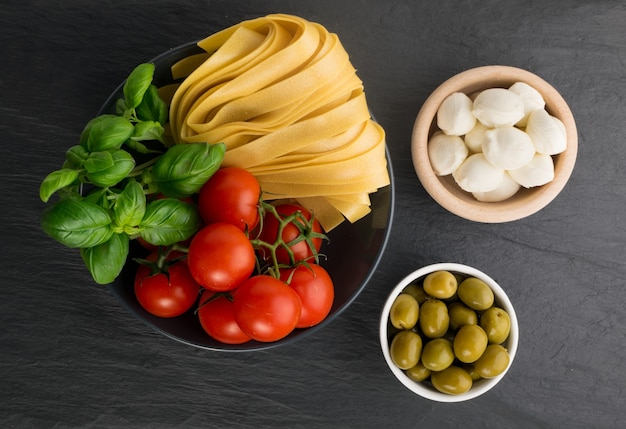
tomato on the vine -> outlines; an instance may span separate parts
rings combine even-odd
[[[243,230],[252,230],[257,224],[259,220],[258,207],[261,191],[259,183],[251,173],[244,169],[236,167],[222,167],[201,187],[198,198],[198,206],[201,217],[206,224],[221,222],[233,224]]]
[[[251,340],[249,336],[243,332],[237,323],[234,316],[234,306],[232,301],[224,295],[206,290],[202,293],[197,314],[201,325],[207,334],[216,340],[228,344],[242,344]]]
[[[145,310],[158,317],[169,318],[179,316],[188,311],[196,301],[200,292],[200,285],[194,280],[184,259],[177,261],[173,259],[180,257],[179,253],[167,255],[164,269],[159,271],[157,267],[140,263],[135,276],[134,285],[134,291],[138,301]],[[156,264],[159,257],[159,252],[154,252],[145,259]]]
[[[213,223],[202,228],[192,239],[188,252],[188,264],[192,275],[196,281],[209,290],[221,292],[234,289],[251,275],[256,265],[254,249],[246,234],[236,226],[226,223]]]
[[[235,320],[242,330],[253,339],[262,342],[271,342],[279,340],[285,337],[294,330],[300,317],[301,309],[301,301],[296,291],[285,283],[274,277],[266,275],[257,275],[247,280],[237,288],[234,294],[234,306]]]
[[[289,265],[301,261],[310,261],[317,253],[321,249],[323,233],[320,223],[314,217],[311,223],[312,216],[311,212],[304,207],[298,204],[281,204],[276,207],[276,211],[283,220],[294,214],[295,218],[284,226],[281,237],[283,241],[287,246],[280,245],[276,251],[276,258],[279,263]],[[279,231],[280,222],[273,213],[268,211],[263,218],[262,229],[260,232],[259,239],[267,243],[277,243]],[[293,254],[293,260],[291,260],[287,247]],[[262,248],[261,251],[267,257],[267,250]],[[296,214],[300,212],[305,221]]]
[[[300,265],[294,268],[284,269],[280,269],[280,279],[288,283],[298,294],[301,300],[302,306],[300,319],[296,327],[299,328],[307,328],[318,324],[326,318],[332,307],[334,299],[334,286],[331,278],[327,271],[319,265],[310,263]]]

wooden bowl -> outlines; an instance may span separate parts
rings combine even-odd
[[[540,77],[526,70],[508,66],[493,65],[470,69],[454,76],[443,83],[430,95],[418,113],[413,129],[411,146],[413,164],[419,180],[432,198],[449,211],[461,217],[474,221],[486,223],[499,223],[517,220],[536,213],[547,205],[561,192],[572,173],[576,158],[578,146],[578,139],[576,125],[572,114],[566,102],[552,86]],[[548,112],[562,121],[566,128],[567,142],[567,150],[553,157],[555,172],[554,180],[542,186],[531,188],[522,188],[512,197],[501,202],[480,202],[459,187],[451,176],[438,176],[434,173],[428,155],[427,144],[430,137],[437,130],[436,117],[439,107],[446,97],[455,92],[462,92],[468,95],[485,89],[498,87],[507,88],[515,82],[524,82],[536,89],[544,98]]]

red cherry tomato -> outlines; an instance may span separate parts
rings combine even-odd
[[[240,229],[233,225],[225,223],[214,223],[203,228],[194,236],[189,247],[187,260],[192,275],[196,281],[209,290],[221,292],[234,289],[251,275],[255,267],[256,262],[254,248],[245,233]]]
[[[198,203],[200,215],[206,224],[221,222],[233,224],[243,230],[252,230],[257,224],[259,220],[258,209],[259,198],[261,193],[260,186],[256,178],[245,169],[234,167],[226,167],[220,169],[204,184],[199,193]]]
[[[295,290],[276,278],[266,275],[257,275],[245,281],[234,293],[234,305],[235,319],[242,330],[253,339],[262,342],[271,342],[279,340],[285,337],[294,330],[300,317],[301,309],[301,301]]]
[[[217,295],[213,292],[209,291],[204,291],[200,300],[200,306],[198,310],[198,316],[201,325],[208,335],[218,341],[228,344],[242,344],[251,340],[251,338],[243,332],[235,320],[233,302],[223,295]]]
[[[306,228],[304,222],[300,219],[296,219],[284,226],[282,234],[283,241],[288,244],[295,240],[300,236],[304,238],[308,237],[316,252],[319,252],[322,244],[322,238],[313,236],[311,234],[322,234],[322,227],[315,218],[310,228]],[[284,264],[291,264],[300,261],[310,260],[314,255],[312,248],[306,240],[302,240],[288,246],[293,253],[294,261],[291,261],[288,252],[284,246],[279,246],[276,252],[276,256],[279,263]],[[268,243],[275,243],[278,239],[279,221],[273,213],[267,212],[263,219],[263,228],[260,233],[259,239]],[[307,221],[311,221],[311,214],[307,209],[300,205],[296,204],[284,204],[276,206],[276,210],[282,220],[299,211],[300,211]],[[262,254],[267,255],[267,250],[261,249]],[[300,228],[305,230],[301,232]]]
[[[331,278],[327,271],[319,265],[315,264],[308,264],[308,266],[304,265],[300,265],[295,268],[280,270],[280,279],[285,282],[289,281],[289,285],[297,292],[302,302],[302,306],[300,319],[296,327],[299,328],[307,328],[318,324],[326,318],[330,311],[334,300],[334,286]]]
[[[158,317],[169,318],[179,316],[189,310],[196,301],[200,292],[200,286],[191,275],[185,259],[167,266],[167,273],[159,272],[155,274],[151,274],[151,267],[144,265],[140,265],[136,273],[134,284],[135,295],[141,306],[150,313]],[[154,252],[145,259],[156,262],[158,254]]]

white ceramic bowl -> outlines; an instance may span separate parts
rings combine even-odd
[[[542,78],[526,70],[508,66],[493,65],[474,68],[460,73],[443,82],[427,99],[418,114],[413,128],[411,148],[414,167],[420,182],[435,201],[452,213],[469,220],[486,223],[499,223],[517,220],[535,213],[549,204],[564,188],[574,168],[578,146],[577,128],[572,114],[567,104],[558,91]],[[507,88],[515,82],[524,82],[536,89],[542,96],[546,103],[546,110],[552,115],[560,119],[566,128],[567,150],[553,157],[555,178],[545,185],[526,189],[522,188],[512,198],[499,202],[482,202],[477,200],[469,193],[462,190],[450,175],[438,177],[434,172],[429,159],[427,146],[430,136],[437,130],[436,117],[440,105],[451,93],[460,92],[470,95],[489,88]]]
[[[517,351],[519,335],[519,327],[515,311],[508,297],[500,285],[489,276],[476,268],[456,263],[440,263],[423,267],[406,276],[391,292],[383,308],[380,320],[380,338],[381,348],[385,359],[392,373],[403,385],[413,392],[427,399],[440,402],[459,402],[469,400],[481,395],[488,391],[501,381],[513,363]],[[488,284],[494,293],[494,304],[505,310],[509,314],[511,321],[511,327],[508,339],[502,344],[508,351],[510,358],[509,365],[505,371],[496,377],[488,379],[481,379],[474,382],[470,390],[465,393],[457,395],[452,395],[439,392],[428,382],[417,382],[409,378],[402,369],[396,366],[391,357],[389,348],[390,342],[390,327],[389,316],[392,305],[397,296],[410,284],[423,278],[430,273],[438,270],[444,270],[477,278]]]

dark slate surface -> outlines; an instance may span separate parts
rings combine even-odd
[[[626,221],[626,105],[626,6],[622,0],[578,1],[282,1],[152,1],[4,0],[0,17],[0,161],[1,235],[0,426],[20,428],[111,427],[207,427],[224,428],[409,427],[626,428]],[[40,180],[62,162],[64,153],[107,97],[134,66],[170,48],[200,38],[242,20],[275,12],[296,14],[321,23],[339,35],[366,86],[370,107],[387,132],[397,188],[393,230],[381,264],[368,287],[344,313],[324,330],[288,346],[255,353],[227,354],[192,348],[153,332],[131,315],[104,289],[93,284],[77,253],[60,247],[40,232],[39,218],[43,205],[37,198]],[[505,64],[529,69],[553,84],[570,104],[579,127],[580,146],[576,169],[562,194],[541,212],[518,222],[494,225],[476,224],[447,213],[426,194],[416,177],[410,158],[410,132],[417,112],[429,93],[441,82],[464,69],[487,64]],[[440,261],[461,262],[481,268],[503,284],[516,307],[521,327],[520,351],[509,374],[495,389],[480,398],[460,404],[439,404],[416,397],[393,378],[380,353],[377,329],[380,307],[394,284],[417,267]]]

